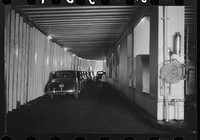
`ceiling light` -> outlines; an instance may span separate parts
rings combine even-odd
[[[142,23],[145,19],[145,18],[144,16],[141,20]]]
[[[52,38],[52,36],[48,35],[48,39],[51,40]]]

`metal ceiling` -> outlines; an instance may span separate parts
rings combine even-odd
[[[39,6],[18,6],[28,17],[28,18],[38,25],[43,31],[50,35],[60,44],[64,47],[67,47],[69,51],[70,51],[78,56],[83,58],[97,60],[101,60],[105,58],[105,49],[111,46],[121,35],[127,26],[131,21],[138,9],[138,6],[77,6],[53,7],[47,6],[49,7]]]
[[[70,51],[78,56],[86,59],[101,60],[105,58],[105,49],[109,47],[118,40],[127,26],[133,19],[134,17],[140,9],[140,6],[64,6],[55,7],[49,6],[36,6],[26,5],[24,6],[19,6],[19,9],[32,21],[40,27],[43,31],[52,36],[54,40],[55,40],[64,47],[67,47],[69,51]],[[185,11],[185,27],[190,28],[190,41],[196,36],[196,27],[195,29],[196,21],[196,12],[195,8],[190,6],[186,6]]]

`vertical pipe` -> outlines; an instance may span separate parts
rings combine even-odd
[[[5,42],[4,51],[4,61],[5,65],[4,70],[5,88],[4,90],[5,92],[4,99],[5,97],[5,111],[4,118],[5,116],[4,125],[4,132],[7,133],[7,115],[9,108],[9,67],[10,69],[9,64],[9,59],[10,55],[9,53],[10,49],[9,51],[10,46],[9,48],[10,38],[10,6],[6,6],[5,9],[5,28],[4,33],[5,39],[4,44]]]
[[[27,102],[31,101],[30,100],[31,92],[31,79],[32,81],[31,77],[31,73],[32,67],[31,68],[32,64],[32,45],[33,31],[32,27],[28,28],[30,29],[29,44],[29,48],[28,61],[28,93],[27,91],[28,98]]]
[[[55,71],[55,50],[56,52],[55,48],[54,43],[51,43],[52,48],[51,46],[52,50],[52,58],[53,60],[51,64],[53,65],[51,65],[52,67],[52,71]]]
[[[37,69],[37,56],[38,58],[37,49],[37,42],[38,34],[36,33],[38,33],[35,27],[34,28],[34,34],[35,32],[34,37],[34,46],[33,61],[33,69],[34,67],[33,76],[34,78],[33,83],[34,83],[32,95],[32,99],[33,101],[36,97],[38,93],[37,94],[38,89],[37,84],[37,74],[38,76]]]
[[[55,54],[55,69],[57,72],[58,68],[58,48],[56,43],[54,43],[55,51],[56,49]]]
[[[44,67],[44,53],[43,55],[44,51],[43,53],[44,48],[43,43],[42,41],[43,37],[41,32],[39,32],[40,34],[40,36],[39,40],[40,38],[40,43],[39,47],[41,51],[40,54],[40,60],[39,58],[40,62],[40,64],[41,68],[40,66],[41,69],[39,78],[41,79],[39,80],[41,84],[40,85],[40,94],[38,95],[42,96],[43,92],[43,90],[44,84],[43,86],[44,80],[44,73],[43,75]]]
[[[71,56],[69,52],[68,53],[68,65],[67,63],[68,66],[69,71],[71,68]]]
[[[28,100],[29,94],[28,96],[29,90],[29,70],[30,62],[29,64],[30,57],[29,59],[30,55],[30,32],[31,34],[30,30],[30,26],[28,24],[24,24],[26,25],[26,29],[25,44],[25,61],[26,59],[25,64],[25,81],[24,96],[24,102],[27,103],[28,101]]]
[[[18,79],[17,84],[18,88],[17,86],[18,92],[18,96],[17,100],[19,103],[19,105],[22,105],[22,99],[21,101],[23,94],[22,96],[21,87],[22,81],[24,81],[23,77],[24,78],[23,76],[22,78],[22,40],[23,24],[23,19],[21,16],[19,19],[19,47],[18,51],[19,49],[18,54],[19,58],[18,63]]]
[[[13,79],[14,77],[13,82],[13,96],[14,94],[13,101],[14,105],[13,103],[13,109],[16,109],[18,104],[17,99],[18,95],[17,90],[17,83],[18,75],[17,77],[18,69],[18,53],[19,45],[18,47],[19,43],[18,44],[19,39],[18,41],[19,37],[18,39],[19,35],[18,36],[19,32],[19,15],[20,14],[16,13],[15,20],[15,33],[14,48],[14,62],[13,64],[14,66]]]
[[[21,88],[20,86],[21,90],[20,93],[21,91],[21,98],[22,104],[26,103],[24,101],[25,95],[24,91],[25,93],[24,88],[25,90],[25,83],[26,79],[25,72],[25,63],[26,61],[25,52],[26,54],[25,49],[26,35],[26,24],[22,22],[23,25],[22,26],[23,29],[21,30],[23,31],[22,34],[22,62],[21,71],[23,80],[21,82]]]
[[[48,40],[45,38],[43,38],[45,42],[44,41],[45,45],[45,51],[44,49],[45,54],[46,58],[45,56],[45,62],[44,60],[45,64],[45,85],[47,83],[49,76],[48,78],[49,72],[49,63],[48,65],[49,59],[49,51]]]
[[[56,43],[55,42],[56,52],[56,70],[59,70],[59,49]]]
[[[41,64],[43,60],[41,57],[42,50],[41,46],[42,48],[41,43],[41,35],[39,31],[38,32],[38,43],[39,41],[38,46],[38,64],[39,62],[38,70],[39,68],[38,73],[39,71],[38,76],[38,80],[37,80],[39,88],[38,91],[38,97],[42,96],[41,95],[41,91],[42,85],[41,87],[42,83],[42,78],[43,80],[41,73],[42,73],[42,69],[43,69]]]
[[[25,76],[24,80],[23,89],[24,87],[23,91],[24,95],[23,93],[23,104],[26,104],[26,100],[27,96],[26,97],[27,91],[26,92],[27,88],[27,78],[28,80],[27,75],[27,49],[28,51],[27,47],[28,48],[27,44],[28,40],[28,32],[27,34],[28,30],[28,26],[25,22],[24,25],[24,36],[23,34],[24,42],[23,41],[24,49],[24,61],[23,65],[24,71],[24,78]]]
[[[39,44],[38,39],[38,31],[39,30],[35,29],[36,35],[35,33],[35,38],[34,43],[35,41],[35,46],[34,61],[34,67],[35,69],[34,74],[35,80],[34,81],[35,85],[33,95],[33,99],[37,98],[38,96],[38,91],[39,87],[38,84],[37,80],[38,82],[38,77],[39,71],[38,70],[39,66],[38,59],[39,56],[38,51],[38,42]]]
[[[44,58],[43,56],[44,60],[43,58],[44,68],[43,73],[44,81],[44,85],[46,85],[47,79],[46,81],[48,73],[47,67],[47,63],[48,53],[46,41],[44,37],[44,34],[42,39],[43,41],[43,47],[44,51],[43,49],[44,53],[43,51]]]
[[[44,70],[44,84],[46,85],[48,78],[49,73],[48,69],[47,60],[49,51],[48,50],[47,41],[44,35],[43,34],[43,39],[44,53],[44,57],[45,55],[44,59],[45,57],[44,62],[44,67],[45,65]]]
[[[188,56],[188,49],[189,45],[188,47],[189,43],[188,40],[189,42],[189,28],[185,28],[185,30],[186,34],[185,32],[186,39],[185,43],[186,42],[185,46],[186,44],[185,49],[186,50],[185,53],[186,53],[185,56],[186,56],[185,61],[186,67],[185,71],[186,74],[185,87],[185,93],[189,93],[189,73],[187,73],[186,72],[188,72],[188,59],[189,61]]]
[[[49,72],[53,71],[52,70],[52,65],[53,59],[52,50],[52,46],[50,41],[49,40],[48,38],[48,42],[49,52]]]
[[[32,72],[32,51],[33,47],[32,46],[33,32],[33,28],[32,27],[28,28],[30,29],[29,44],[29,46],[27,47],[29,47],[28,62],[28,89],[27,96],[28,94],[27,100],[28,98],[27,102],[29,102],[31,98],[31,90],[32,86],[31,88],[32,84],[32,76],[31,78]]]
[[[4,75],[3,79],[4,81],[3,88],[4,86],[3,91],[4,91],[3,96],[3,102],[1,102],[1,104],[3,107],[2,111],[3,113],[3,125],[0,126],[4,126],[0,128],[0,129],[3,128],[5,134],[6,132],[7,134],[7,108],[8,104],[7,106],[8,100],[7,102],[8,97],[7,94],[8,96],[7,88],[8,90],[7,85],[8,87],[7,83],[8,81],[7,77],[8,73],[7,72],[8,68],[7,55],[7,50],[8,46],[7,42],[9,33],[7,32],[9,31],[8,28],[8,19],[6,19],[10,17],[8,16],[9,12],[9,9],[7,7],[3,7],[3,9],[1,9],[1,12],[4,12],[0,14],[4,16],[3,18],[4,24],[3,22],[2,26],[4,29],[4,38],[3,38],[4,40],[1,39],[1,42],[4,46],[4,63],[3,61],[4,65]]]
[[[31,83],[32,81],[31,88],[31,97],[30,101],[34,99],[34,94],[36,86],[35,85],[35,78],[36,80],[35,73],[36,68],[35,65],[35,50],[36,52],[35,47],[35,42],[36,32],[35,27],[33,27],[33,31],[32,44],[32,61],[31,65],[32,63],[31,76]]]
[[[30,98],[29,102],[30,101],[33,99],[34,85],[35,87],[34,80],[35,80],[34,73],[35,70],[34,65],[34,57],[35,47],[34,49],[35,46],[34,45],[35,41],[34,43],[35,35],[35,31],[33,26],[32,29],[32,37],[30,39],[32,40],[31,49],[31,67],[30,71],[31,75],[30,82],[31,80],[30,88],[31,86]]]
[[[38,72],[39,64],[38,60],[39,56],[38,45],[39,42],[38,39],[39,41],[38,36],[38,31],[39,30],[35,29],[36,35],[35,33],[35,38],[34,43],[35,41],[35,46],[34,61],[34,69],[35,67],[34,76],[35,78],[34,83],[35,85],[33,95],[33,99],[37,98],[38,96],[39,87],[38,83],[39,85],[38,80],[39,70]]]
[[[180,101],[176,100],[176,106],[177,118],[175,119],[179,120],[179,102]],[[196,116],[195,115],[195,117],[196,117]]]
[[[39,43],[38,48],[38,52],[39,50],[38,55],[39,68],[38,83],[40,88],[39,89],[38,93],[38,97],[40,97],[42,92],[41,88],[42,90],[42,84],[43,78],[41,74],[43,70],[43,66],[41,65],[43,61],[42,57],[41,57],[43,52],[41,46],[42,48],[41,39],[42,38],[41,35],[40,31],[38,31],[39,33],[38,38],[39,42],[38,45]]]
[[[49,76],[48,78],[49,72],[49,63],[48,65],[49,59],[49,52],[50,48],[49,47],[47,38],[46,37],[44,38],[45,42],[45,57],[46,55],[45,63],[45,67],[46,65],[45,69],[46,67],[45,72],[45,85],[47,83]]]
[[[58,70],[62,69],[61,68],[61,64],[60,66],[61,59],[59,58],[61,58],[60,54],[61,56],[60,49],[61,49],[57,44],[58,51],[57,55],[58,59],[57,66],[58,66]]]
[[[15,100],[16,108],[20,107],[19,106],[19,102],[18,100],[20,96],[19,97],[18,88],[18,80],[19,76],[18,75],[19,59],[19,20],[20,22],[19,18],[20,18],[18,13],[16,13],[16,17],[15,32],[15,53],[14,68],[14,93],[16,94],[16,98]]]
[[[53,71],[56,71],[55,63],[56,59],[56,54],[55,56],[56,52],[56,48],[54,43],[52,43],[52,48],[53,46],[52,50],[53,48],[53,66],[52,64],[53,68]]]
[[[9,74],[10,64],[10,52],[9,54],[10,50],[10,21],[11,19],[10,6],[6,6],[5,11],[6,9],[5,14],[5,45],[4,49],[5,53],[4,52],[5,56],[5,68],[6,84],[6,113],[8,113],[9,107],[9,87],[10,89],[9,84],[9,78],[10,72]]]
[[[49,78],[49,71],[50,73],[49,68],[49,63],[50,49],[48,41],[45,35],[44,39],[45,51],[44,49],[45,54],[46,58],[45,56],[45,62],[44,60],[45,64],[45,84],[46,84]]]
[[[32,27],[34,28],[34,33],[33,46],[34,52],[33,50],[33,55],[32,60],[33,58],[33,64],[32,62],[33,66],[33,69],[32,74],[33,80],[32,95],[32,99],[31,99],[32,101],[35,97],[37,93],[37,88],[36,90],[37,86],[37,82],[36,84],[37,76],[37,69],[36,60],[37,56],[37,52],[36,48],[37,50],[36,44],[37,46],[36,38],[37,40],[37,32],[35,28],[36,27]]]
[[[166,17],[167,19],[166,13],[166,9],[164,5],[163,8],[163,61],[167,60],[166,59],[165,56],[166,58],[165,54],[166,44]],[[169,110],[168,97],[168,93],[166,93],[166,86],[165,88],[166,85],[164,81],[163,82],[163,88],[164,94],[165,108],[165,120],[168,121],[169,121]]]
[[[55,43],[53,43],[54,51],[55,49],[54,54],[54,66],[53,64],[54,68],[54,71],[58,70],[57,69],[57,48]]]
[[[28,28],[28,39],[27,46],[28,44],[27,48],[28,46],[27,55],[27,65],[26,63],[27,67],[27,94],[26,103],[30,102],[29,101],[30,95],[30,77],[31,63],[31,42],[32,32],[32,28],[28,25],[27,24]]]
[[[57,65],[59,70],[61,70],[61,61],[62,63],[61,58],[61,50],[59,49],[61,49],[57,44],[58,50],[58,55],[57,53],[58,57],[58,65]]]
[[[65,57],[64,61],[65,69],[68,69],[68,63],[67,65],[68,59],[68,55],[67,57],[68,54],[66,50],[64,53]]]
[[[43,56],[43,75],[42,73],[43,77],[43,82],[44,86],[42,87],[45,87],[46,83],[46,77],[47,79],[46,72],[48,75],[47,66],[46,68],[47,64],[46,66],[47,62],[47,57],[46,59],[47,55],[46,57],[47,53],[47,51],[46,47],[47,49],[45,37],[42,33],[42,40],[43,54],[42,52]],[[44,91],[43,89],[43,94],[41,95],[44,95]]]
[[[49,70],[50,72],[53,71],[52,65],[53,61],[53,51],[52,42],[51,44],[50,40],[48,40],[50,49],[49,58]]]
[[[40,86],[40,91],[39,95],[42,96],[43,91],[42,90],[43,86],[44,88],[43,84],[44,78],[42,77],[44,77],[43,73],[44,69],[44,63],[43,65],[44,60],[44,56],[43,51],[44,47],[42,43],[43,43],[42,40],[43,37],[40,31],[39,34],[40,38],[39,36],[40,44],[39,46],[40,50],[40,60],[39,58],[40,62],[40,69],[41,69],[39,77],[40,79],[39,78]]]

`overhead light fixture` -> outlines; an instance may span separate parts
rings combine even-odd
[[[48,39],[51,40],[52,38],[52,36],[50,35],[48,35]]]
[[[64,48],[64,51],[67,51],[67,48]]]
[[[142,23],[145,19],[145,18],[144,16],[141,20]]]

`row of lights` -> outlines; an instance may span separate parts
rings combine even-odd
[[[78,58],[82,60],[85,60],[90,61],[87,59],[83,59],[79,57],[74,54],[73,54],[70,52],[74,58],[76,56]],[[49,40],[53,39],[52,38],[51,34],[50,36],[49,34],[47,38],[49,39],[47,40]],[[63,48],[65,52],[66,51],[69,50],[65,47]]]

